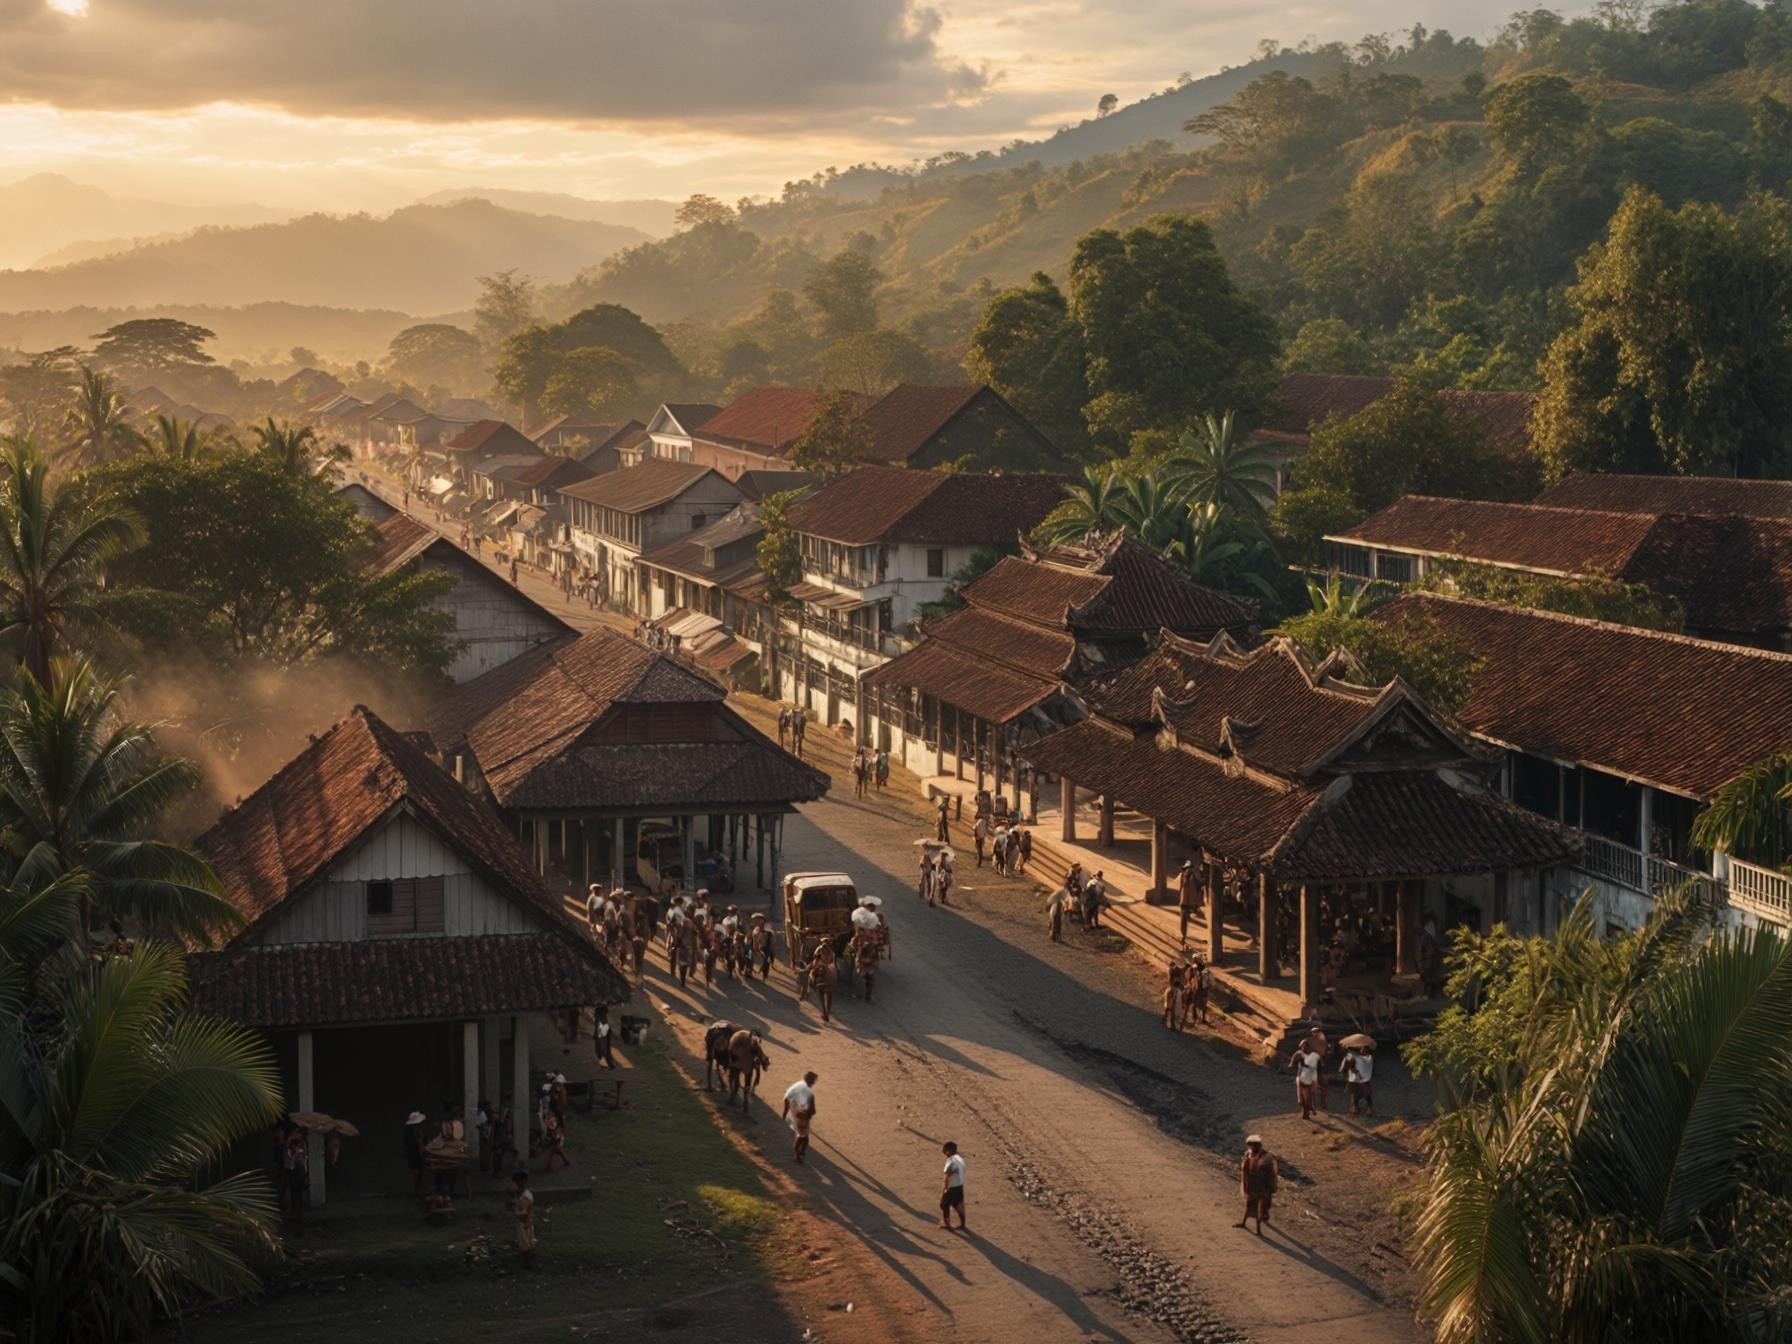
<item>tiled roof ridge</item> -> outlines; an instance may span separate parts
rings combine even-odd
[[[1339,659],[1337,651],[1315,662],[1309,651],[1288,635],[1273,635],[1248,650],[1223,630],[1207,641],[1190,639],[1163,628],[1157,635],[1157,646],[1187,658],[1225,663],[1239,669],[1247,668],[1269,656],[1283,656],[1298,669],[1311,690],[1334,695],[1370,706],[1376,704],[1397,686],[1406,687],[1398,677],[1380,686],[1347,681],[1328,673],[1327,669],[1336,664],[1347,666],[1355,660]]]
[[[919,630],[921,637],[938,639],[947,644],[1013,671],[1032,676],[1038,675],[1037,670],[1004,659],[999,651],[960,642],[952,638],[948,620],[957,612],[923,621]],[[986,618],[1017,627],[1029,635],[1070,639],[1070,651],[1057,670],[1061,673],[1067,672],[1076,655],[1076,640],[1061,628],[1044,625],[992,608],[977,607],[973,604],[960,610],[974,610]]]
[[[1549,620],[1564,624],[1588,627],[1619,635],[1681,644],[1713,652],[1778,662],[1792,662],[1792,652],[1783,652],[1693,636],[1678,632],[1663,631],[1538,608],[1523,607],[1427,590],[1416,590],[1401,595],[1390,607],[1435,602],[1488,610],[1520,617]]]

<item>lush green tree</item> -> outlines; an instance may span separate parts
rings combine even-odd
[[[1534,420],[1537,449],[1552,475],[1575,469],[1757,476],[1792,470],[1792,205],[1778,197],[1755,197],[1735,212],[1696,202],[1670,212],[1659,198],[1639,190],[1628,194],[1611,222],[1609,238],[1589,251],[1570,297],[1576,320],[1551,346],[1544,365],[1544,388]]]
[[[1459,193],[1458,177],[1460,170],[1470,162],[1480,150],[1480,139],[1467,127],[1457,123],[1443,129],[1438,136],[1438,148],[1443,159],[1449,165],[1451,182],[1451,200],[1456,200]]]
[[[1431,620],[1408,614],[1396,620],[1375,620],[1358,605],[1347,604],[1308,611],[1284,620],[1273,633],[1291,638],[1318,659],[1340,649],[1353,656],[1362,667],[1370,684],[1381,685],[1400,677],[1434,707],[1447,714],[1456,712],[1467,698],[1479,662],[1472,650]]]
[[[1238,433],[1237,419],[1230,410],[1220,417],[1205,414],[1192,430],[1179,438],[1177,455],[1171,459],[1168,468],[1185,502],[1194,507],[1210,505],[1239,517],[1262,523],[1275,496],[1279,458],[1273,446],[1254,442]]]
[[[1390,330],[1431,284],[1439,263],[1439,244],[1431,222],[1431,210],[1417,182],[1406,174],[1386,171],[1363,175],[1346,193],[1338,208],[1314,223],[1289,252],[1289,265],[1319,308],[1371,330]]]
[[[77,465],[92,465],[128,455],[140,448],[141,436],[131,423],[132,410],[114,381],[98,370],[83,366],[74,399],[67,412],[66,429],[68,440],[64,455]]]
[[[467,392],[482,386],[485,380],[484,349],[478,337],[462,328],[447,323],[423,323],[406,328],[395,335],[389,345],[385,365],[395,377],[421,388],[436,386]]]
[[[495,358],[513,336],[534,324],[537,294],[534,281],[514,268],[479,277],[481,293],[475,305],[474,334],[488,357]]]
[[[252,1261],[278,1251],[275,1211],[264,1173],[216,1177],[212,1168],[238,1142],[264,1129],[280,1112],[281,1089],[275,1061],[256,1032],[185,1012],[186,961],[179,946],[141,942],[130,954],[77,964],[46,992],[36,1013],[0,1017],[0,1313],[25,1340],[120,1341],[144,1334],[154,1322],[188,1307],[240,1296],[258,1285]]]
[[[67,345],[26,355],[18,362],[0,369],[0,402],[10,413],[13,433],[17,436],[43,441],[54,439],[67,422],[75,386],[79,378],[79,350]]]
[[[816,267],[803,286],[803,294],[820,315],[819,334],[822,340],[831,343],[878,329],[876,291],[884,277],[863,249],[847,247]]]
[[[84,874],[88,884],[82,930],[128,918],[200,942],[241,922],[207,864],[187,849],[151,838],[164,813],[197,784],[197,772],[189,762],[157,752],[150,726],[128,720],[120,710],[117,686],[97,675],[88,662],[56,662],[46,684],[22,669],[13,686],[0,694],[0,844],[10,872],[28,883],[48,883],[66,874]]]
[[[620,409],[646,410],[661,401],[674,398],[690,377],[658,333],[627,308],[605,303],[586,308],[557,324],[527,327],[506,340],[493,379],[500,393],[521,407],[531,420],[542,407],[548,384],[576,351],[604,350],[619,358],[635,380],[634,404]],[[576,368],[568,377],[568,389],[577,390],[580,374]],[[590,357],[583,355],[574,364],[591,364]]]
[[[965,364],[971,379],[992,386],[1063,452],[1077,452],[1087,440],[1082,408],[1089,396],[1080,328],[1070,319],[1067,300],[1052,279],[1042,272],[1033,275],[1027,285],[1000,292],[991,302],[972,334]]]
[[[1264,407],[1276,389],[1276,343],[1271,322],[1235,287],[1205,222],[1191,216],[1158,216],[1122,234],[1100,228],[1080,238],[1070,263],[1068,315],[1080,330],[1090,399],[1083,414],[1095,440],[1120,449],[1137,429],[1185,427],[1211,406],[1231,406],[1250,417]]]
[[[281,421],[277,422],[270,415],[264,423],[253,427],[255,446],[267,458],[289,474],[300,475],[314,475],[318,461],[347,461],[351,457],[346,445],[336,444],[325,446],[312,426]]]
[[[1081,542],[1092,533],[1107,533],[1120,527],[1119,499],[1122,488],[1122,478],[1112,465],[1085,465],[1080,479],[1065,486],[1065,499],[1041,523],[1034,533],[1042,544]]]
[[[215,338],[217,333],[203,327],[172,318],[132,319],[115,325],[95,337],[94,360],[100,367],[121,372],[134,377],[151,378],[166,373],[187,371],[197,366],[211,364],[214,359],[203,350],[204,343]]]
[[[864,401],[857,393],[841,390],[828,394],[807,428],[791,443],[787,456],[792,468],[829,480],[867,459],[871,446],[870,431],[863,419]]]
[[[1616,939],[1600,936],[1591,895],[1580,902],[1551,941],[1458,935],[1448,989],[1459,1003],[1406,1052],[1416,1070],[1438,1081],[1440,1113],[1428,1136],[1425,1203],[1417,1222],[1422,1312],[1436,1321],[1440,1344],[1512,1339],[1597,1344],[1607,1341],[1772,1340],[1792,1329],[1784,1285],[1792,1275],[1792,1241],[1760,1232],[1792,1195],[1784,1154],[1792,1142],[1792,952],[1777,932],[1711,929],[1709,906],[1687,895],[1662,897],[1646,930]]]
[[[1281,365],[1285,372],[1302,372],[1360,374],[1379,374],[1384,368],[1363,336],[1341,318],[1329,317],[1310,320],[1302,325],[1284,349]]]
[[[234,440],[221,431],[213,429],[201,429],[196,423],[184,421],[164,414],[157,414],[155,424],[155,431],[144,439],[147,451],[168,457],[190,459],[202,456]]]
[[[1426,564],[1425,588],[1517,607],[1551,611],[1638,628],[1678,632],[1684,627],[1684,608],[1678,600],[1640,585],[1602,576],[1575,577],[1540,575],[1491,565],[1457,561],[1433,562]]]
[[[249,450],[231,450],[189,462],[147,457],[108,470],[104,476],[145,524],[145,542],[118,558],[110,569],[115,582],[152,592],[121,607],[119,621],[150,645],[199,654],[221,662],[256,659],[281,666],[334,656],[365,660],[391,671],[442,675],[452,655],[453,617],[434,603],[454,582],[445,572],[412,567],[387,574],[369,573],[364,563],[374,532],[323,478],[291,472],[271,456]]]
[[[789,601],[788,590],[802,580],[802,558],[799,539],[790,517],[790,511],[801,498],[801,491],[782,491],[767,496],[760,505],[759,518],[764,533],[756,546],[756,559],[767,584],[768,599],[774,607]]]
[[[41,454],[28,441],[13,440],[0,458],[0,642],[41,682],[48,681],[52,661],[97,635],[115,613],[121,595],[106,586],[108,566],[125,550],[141,541],[143,524],[111,492],[84,478],[55,479]]]
[[[639,400],[639,386],[630,363],[616,352],[603,347],[587,346],[568,351],[558,359],[557,366],[543,388],[541,404],[549,412],[600,418],[624,413]]]
[[[1307,564],[1318,564],[1323,558],[1323,537],[1345,531],[1365,516],[1344,488],[1334,484],[1317,484],[1288,489],[1278,496],[1270,510],[1271,531],[1291,560]]]
[[[1568,80],[1554,74],[1532,73],[1519,76],[1500,85],[1486,102],[1487,131],[1496,148],[1524,173],[1534,172],[1545,163],[1567,157],[1590,111]]]
[[[1245,86],[1230,102],[1214,106],[1185,122],[1185,132],[1214,140],[1229,154],[1268,174],[1283,176],[1305,165],[1349,136],[1349,125],[1336,98],[1318,92],[1308,79],[1274,70]]]
[[[850,391],[868,397],[880,396],[901,382],[922,383],[939,380],[939,371],[935,358],[911,337],[900,332],[884,329],[849,336],[829,346],[816,357],[814,364],[818,381],[822,386]]]
[[[1113,511],[1121,527],[1140,542],[1161,553],[1168,552],[1183,536],[1189,508],[1181,482],[1167,474],[1147,472],[1121,478],[1113,505]]]
[[[1691,837],[1695,846],[1708,852],[1732,854],[1744,859],[1783,868],[1792,849],[1787,840],[1792,833],[1792,753],[1778,753],[1763,758],[1715,793],[1695,819]]]
[[[734,220],[734,210],[714,196],[697,193],[688,197],[678,208],[675,214],[675,220],[681,227],[690,228],[706,224],[728,224]]]
[[[767,350],[757,342],[747,337],[737,337],[722,348],[716,359],[716,373],[723,385],[725,396],[736,396],[748,389],[771,381],[771,358]]]

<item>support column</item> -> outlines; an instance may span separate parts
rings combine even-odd
[[[1022,763],[1016,751],[1010,751],[1010,769],[1013,790],[1012,807],[1013,812],[1016,817],[1020,816],[1022,812],[1022,793],[1023,789],[1022,770]]]
[[[1099,848],[1112,849],[1115,844],[1115,823],[1116,801],[1112,794],[1103,794],[1100,800],[1099,823],[1097,844]]]
[[[1223,951],[1223,918],[1222,911],[1224,870],[1219,864],[1210,862],[1207,866],[1206,914],[1207,926],[1205,948],[1206,959],[1210,965],[1218,965]]]
[[[532,1083],[527,1017],[523,1015],[512,1016],[513,1060],[511,1098],[517,1160],[519,1166],[526,1164],[526,1156],[529,1150],[529,1123],[535,1109],[535,1093]]]
[[[1168,830],[1166,821],[1153,818],[1151,837],[1151,896],[1160,899],[1168,890],[1168,854]]]
[[[590,828],[588,818],[580,818],[578,822],[583,876],[583,885],[588,889],[591,883],[591,857]]]
[[[766,855],[765,832],[765,819],[762,815],[757,817],[757,823],[755,827],[756,839],[756,884],[759,889],[765,889],[765,859]]]
[[[1322,986],[1321,960],[1323,953],[1319,938],[1319,892],[1313,885],[1303,884],[1300,889],[1299,898],[1300,957],[1299,962],[1299,993],[1304,1011],[1319,1000]]]
[[[1415,880],[1398,882],[1396,922],[1396,970],[1399,975],[1412,975],[1418,972],[1417,951],[1419,927],[1419,902],[1420,886]]]
[[[1004,788],[1005,776],[1004,772],[1005,754],[1004,732],[1001,727],[992,724],[986,735],[992,759],[993,776],[992,789],[992,799],[1001,797]]]
[[[1038,813],[1038,793],[1039,773],[1037,769],[1030,767],[1028,771],[1028,779],[1030,794],[1030,805],[1028,815],[1029,822],[1037,825]]]
[[[682,884],[686,890],[695,890],[697,885],[695,879],[695,843],[694,839],[695,815],[682,817],[682,839],[681,844]]]
[[[984,757],[987,739],[986,727],[981,719],[973,717],[972,724],[972,744],[977,792],[982,792],[984,787]]]
[[[1272,877],[1266,872],[1258,876],[1258,895],[1259,951],[1258,966],[1260,981],[1267,986],[1278,972],[1276,940],[1276,888]]]
[[[1509,871],[1502,870],[1493,873],[1492,923],[1503,924],[1507,922],[1509,915],[1509,898],[1510,875]]]
[[[1068,776],[1060,776],[1061,838],[1065,843],[1075,843],[1077,839],[1075,817],[1075,784]]]
[[[1637,849],[1647,858],[1652,852],[1651,842],[1653,803],[1653,790],[1647,786],[1639,786],[1639,820]]]
[[[964,748],[963,737],[963,714],[957,707],[953,705],[954,739],[954,777],[959,780],[963,780],[963,763]]]
[[[469,1158],[476,1159],[478,1149],[474,1131],[480,1091],[480,1044],[481,1024],[477,1019],[463,1022],[462,1033],[462,1089],[463,1123],[466,1135]]]
[[[307,1112],[316,1110],[313,1032],[301,1031],[297,1039],[298,1110]],[[323,1136],[315,1132],[308,1132],[306,1144],[310,1171],[309,1198],[313,1206],[322,1207],[326,1199],[325,1179],[326,1175]]]
[[[616,816],[612,821],[609,863],[612,890],[624,885],[625,866],[624,841],[624,819]]]
[[[481,1022],[481,1088],[484,1099],[496,1105],[500,1091],[500,1052],[503,1018],[499,1016],[488,1016]]]

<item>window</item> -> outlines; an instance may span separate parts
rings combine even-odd
[[[926,573],[928,577],[933,578],[945,577],[945,558],[944,549],[927,549],[926,556]]]
[[[705,526],[707,520],[705,514],[699,513],[691,515],[690,526],[692,530],[698,530]]]
[[[375,937],[419,933],[442,933],[444,928],[444,879],[438,876],[426,878],[370,881],[365,884],[365,894],[368,937]]]

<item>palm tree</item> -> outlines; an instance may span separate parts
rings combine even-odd
[[[195,422],[184,422],[170,416],[157,414],[155,432],[146,442],[151,451],[166,458],[182,461],[193,461],[205,456],[227,441],[228,437],[215,430],[201,429]]]
[[[1177,444],[1182,451],[1165,466],[1185,498],[1193,505],[1212,504],[1236,514],[1264,518],[1275,497],[1278,463],[1276,452],[1270,446],[1237,440],[1235,414],[1229,410],[1219,419],[1206,414],[1194,432],[1182,434]]]
[[[22,668],[15,686],[0,694],[0,834],[13,875],[44,884],[66,873],[85,873],[92,887],[84,924],[128,916],[199,941],[241,922],[206,862],[180,846],[144,838],[167,807],[196,784],[199,774],[190,762],[158,753],[149,726],[122,718],[116,688],[84,663],[56,663],[48,686]]]
[[[9,442],[0,458],[0,637],[16,645],[21,660],[41,684],[48,679],[51,662],[73,635],[98,628],[109,600],[103,586],[105,566],[142,537],[140,522],[109,495],[85,481],[51,482],[48,464],[29,441]]]
[[[337,462],[350,460],[350,453],[346,446],[338,443],[322,447],[313,426],[276,422],[270,415],[263,425],[254,426],[257,447],[280,464],[288,472],[297,475],[310,474],[316,461]]]
[[[1148,472],[1125,480],[1112,506],[1114,515],[1121,526],[1141,543],[1161,553],[1167,553],[1183,535],[1188,509],[1180,484],[1157,472]]]
[[[1752,857],[1776,867],[1784,862],[1787,810],[1792,804],[1792,752],[1765,757],[1717,792],[1695,819],[1691,835],[1692,843],[1701,850]]]
[[[1311,612],[1320,615],[1354,618],[1366,615],[1375,604],[1372,586],[1366,583],[1355,585],[1346,591],[1340,573],[1331,572],[1322,586],[1310,577],[1305,581]]]
[[[1121,523],[1114,509],[1120,488],[1118,471],[1110,464],[1102,467],[1084,466],[1081,481],[1066,486],[1064,501],[1056,507],[1041,526],[1038,536],[1046,544],[1066,544],[1079,542],[1091,535],[1117,528]]]
[[[180,948],[150,942],[99,962],[80,962],[44,994],[35,1013],[0,1020],[0,1316],[13,1323],[22,1339],[118,1340],[142,1333],[156,1319],[189,1304],[241,1295],[257,1284],[248,1259],[275,1250],[274,1211],[264,1176],[245,1173],[200,1186],[201,1170],[224,1156],[231,1144],[268,1125],[279,1114],[280,1088],[275,1062],[255,1032],[185,1012],[186,962]]]
[[[1282,568],[1267,533],[1252,519],[1237,520],[1222,507],[1211,502],[1188,507],[1180,534],[1165,552],[1171,558],[1180,561],[1195,581],[1235,593],[1246,592],[1273,601],[1277,592],[1266,576]]]
[[[1429,1062],[1440,1087],[1441,1113],[1428,1138],[1428,1189],[1418,1228],[1422,1310],[1437,1321],[1441,1344],[1785,1339],[1792,1328],[1792,1241],[1778,1227],[1792,1192],[1792,1107],[1792,947],[1772,931],[1711,928],[1708,908],[1682,893],[1663,899],[1644,932],[1612,941],[1599,937],[1591,895],[1582,900],[1553,941],[1471,937],[1455,956],[1452,992],[1480,994],[1477,1011],[1450,1010],[1435,1031],[1457,1043],[1429,1057],[1422,1037],[1414,1064]]]
[[[76,465],[93,465],[127,455],[141,446],[142,436],[130,423],[130,409],[114,381],[99,371],[83,366],[68,420],[69,442],[64,454]]]

